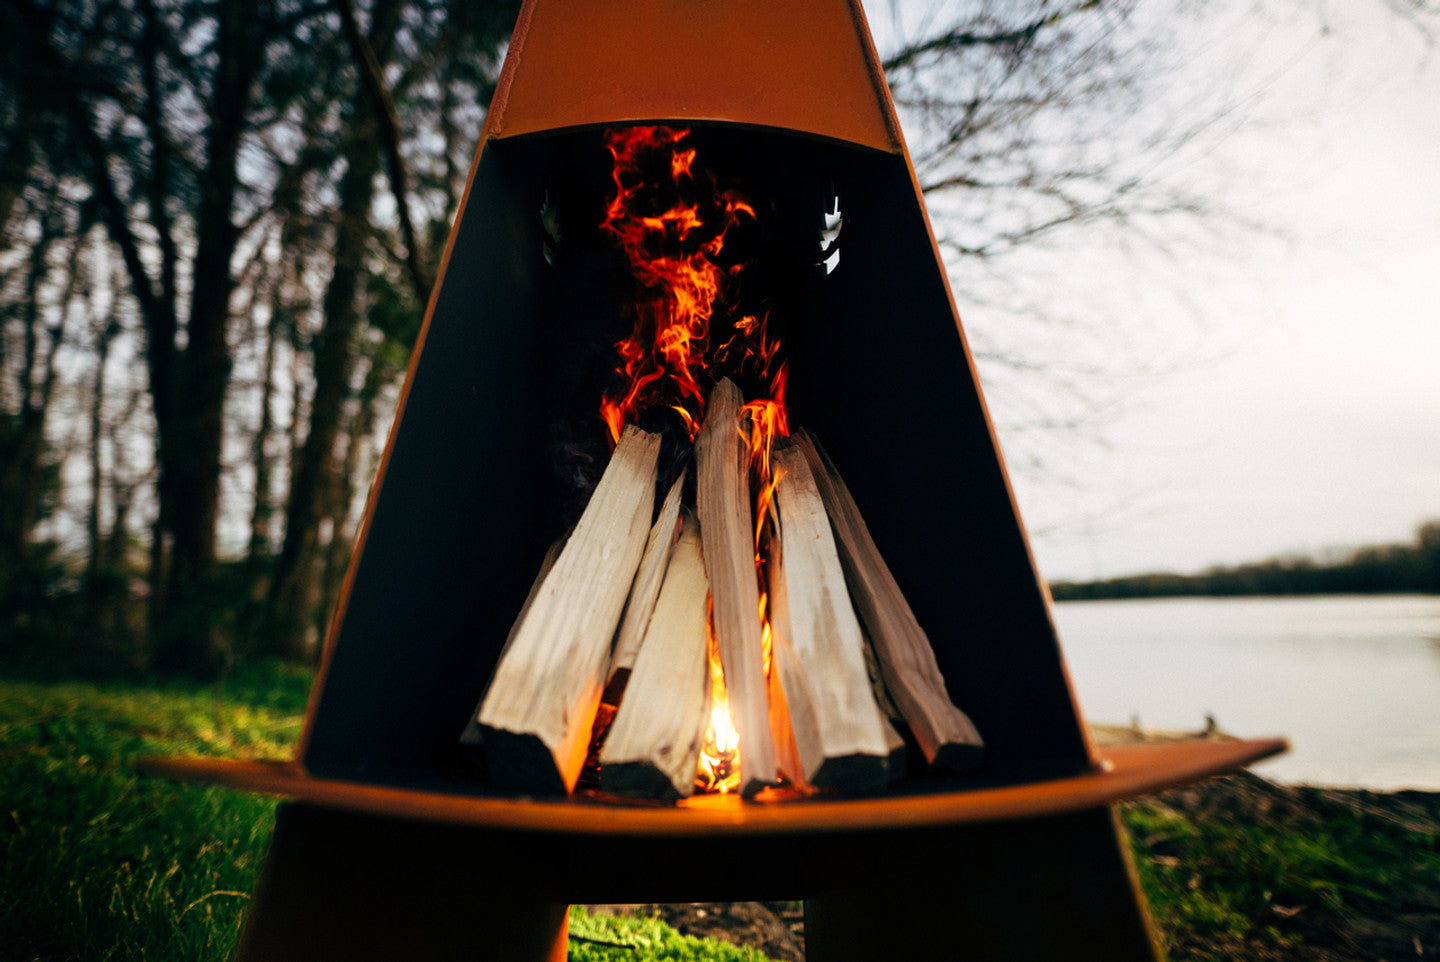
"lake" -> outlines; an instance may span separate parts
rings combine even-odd
[[[1063,602],[1055,606],[1062,647],[1082,713],[1092,723],[1126,725],[1134,719],[1149,729],[1199,730],[1210,713],[1223,730],[1241,737],[1283,735],[1292,743],[1290,753],[1254,767],[1256,773],[1284,782],[1390,790],[1412,788],[1440,791],[1440,597],[1409,595],[1361,596],[1201,598]]]

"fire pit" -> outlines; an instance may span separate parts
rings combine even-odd
[[[759,0],[637,0],[565,5],[529,0],[518,24],[336,615],[295,761],[279,764],[156,759],[148,769],[288,797],[242,943],[241,958],[313,958],[316,943],[353,958],[423,957],[562,958],[565,903],[805,897],[812,959],[902,957],[956,945],[983,957],[1153,958],[1154,948],[1107,803],[1246,764],[1284,748],[1277,739],[1116,748],[1101,756],[1088,742],[914,178],[858,2],[766,3]],[[539,786],[478,771],[458,736],[470,720],[493,740],[481,700],[504,672],[506,640],[591,484],[627,423],[653,427],[657,409],[693,406],[729,373],[751,382],[749,401],[776,401],[778,366],[711,372],[703,395],[666,396],[655,410],[600,411],[626,398],[609,383],[631,316],[609,277],[617,249],[589,244],[617,191],[614,144],[628,131],[674,131],[767,210],[771,270],[761,285],[784,330],[783,413],[820,439],[850,494],[874,547],[924,633],[943,689],[984,740],[983,760],[961,773],[937,765],[918,739],[903,770],[865,761],[860,791],[707,796],[676,802],[573,795],[569,776]],[[589,673],[574,704],[588,735],[606,675]],[[678,463],[661,429],[656,462]],[[715,523],[700,518],[706,568]],[[769,725],[736,720],[744,769],[746,731]],[[575,735],[553,757],[574,768]],[[713,842],[723,858],[696,854]]]

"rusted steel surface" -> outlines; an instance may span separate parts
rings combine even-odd
[[[553,345],[570,341],[574,317],[555,309],[556,276],[541,256],[543,238],[534,205],[543,188],[562,188],[586,148],[582,135],[544,132],[638,119],[717,119],[742,126],[710,127],[763,176],[836,186],[845,206],[842,266],[820,286],[796,278],[797,324],[807,346],[792,359],[791,399],[797,417],[826,440],[892,569],[930,637],[953,698],[968,711],[990,746],[989,777],[1022,781],[1072,775],[1094,766],[999,449],[880,68],[856,0],[768,3],[761,0],[632,0],[566,5],[529,0],[522,15],[401,397],[401,403],[331,628],[301,738],[300,756],[309,771],[325,777],[398,785],[410,777],[451,776],[459,762],[454,735],[477,700],[539,558],[555,534],[556,506],[548,500],[547,395],[558,376]]]
[[[471,902],[518,927],[516,961],[563,958],[563,903],[814,897],[815,960],[909,957],[1156,959],[1108,803],[1243,767],[1286,748],[1282,739],[1094,747],[1088,739],[940,255],[858,0],[526,0],[441,266],[322,660],[293,762],[150,759],[143,771],[287,797],[240,958],[309,958],[318,932],[354,960],[405,957],[418,930],[435,950],[410,957],[477,956]],[[549,447],[556,395],[570,369],[555,347],[575,340],[576,316],[557,266],[546,259],[540,197],[593,200],[599,127],[640,122],[695,127],[777,198],[840,198],[844,219],[838,268],[792,277],[784,300],[794,308],[789,404],[796,421],[823,438],[932,646],[951,698],[971,716],[987,743],[986,763],[973,778],[917,781],[889,798],[782,799],[750,804],[723,795],[672,806],[493,796],[457,743],[560,520]],[[872,925],[878,888],[888,890],[895,916],[918,909],[930,921],[899,924],[904,937]],[[704,858],[705,839],[725,838],[724,858]]]
[[[485,140],[596,124],[713,121],[786,129],[890,152],[902,150],[899,131],[858,0],[702,0],[609,0],[605,2],[547,3],[528,0],[520,18],[488,119]]]
[[[1130,894],[1139,889],[1129,848],[1115,811],[1099,808],[1031,820],[859,837],[854,845],[812,845],[805,854],[817,885],[804,900],[806,962],[873,962],[877,960],[961,959],[976,962],[1162,962],[1164,956],[1142,901]]]
[[[875,799],[827,799],[745,803],[732,796],[712,796],[695,804],[659,807],[577,800],[548,800],[484,797],[372,785],[312,777],[294,763],[195,759],[149,759],[143,765],[150,774],[197,780],[360,812],[501,829],[601,835],[674,836],[760,835],[879,831],[1032,818],[1099,807],[1122,798],[1140,795],[1236,769],[1285,750],[1283,739],[1198,741],[1107,747],[1099,769],[1073,777],[1014,785]]]
[[[883,830],[903,826],[994,822],[1078,810],[1233,768],[1284,749],[1279,740],[1109,750],[1102,760],[1085,734],[1051,618],[915,179],[857,2],[779,3],[756,0],[626,0],[566,7],[529,0],[451,239],[326,647],[295,764],[155,762],[148,769],[344,808],[446,822],[563,833],[699,835]],[[457,742],[545,549],[555,537],[556,504],[542,478],[549,469],[547,394],[560,376],[554,345],[566,342],[575,318],[556,299],[556,275],[542,255],[544,237],[534,204],[544,188],[565,190],[588,131],[544,132],[629,119],[724,120],[709,130],[766,170],[832,184],[844,200],[842,264],[832,275],[794,281],[802,349],[792,357],[791,402],[796,418],[824,439],[931,642],[951,696],[970,714],[991,748],[978,781],[902,797],[663,809],[483,797],[484,779],[464,764]]]
[[[476,833],[389,819],[364,818],[313,806],[281,805],[264,870],[249,906],[233,962],[314,962],[328,959],[349,962],[394,962],[398,960],[484,960],[488,962],[566,962],[568,928],[566,902],[532,884],[518,887],[514,871],[534,852],[505,854],[473,837]],[[477,871],[483,861],[493,871]]]
[[[892,959],[958,959],[1015,962],[1155,962],[1160,959],[1142,907],[1128,895],[1135,883],[1128,852],[1111,811],[1096,809],[1012,823],[920,829],[872,835],[836,834],[731,837],[717,848],[692,840],[514,832],[360,814],[295,803],[281,806],[266,872],[247,913],[238,962],[339,958],[351,962],[390,962],[395,959],[483,959],[495,962],[549,962],[565,958],[564,903],[777,900],[805,899],[806,958],[813,962],[869,962]]]

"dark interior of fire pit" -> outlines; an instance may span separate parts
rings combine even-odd
[[[594,230],[612,187],[599,129],[487,143],[470,187],[347,591],[341,605],[302,760],[315,775],[482,794],[488,787],[462,755],[456,738],[479,699],[547,547],[577,513],[609,450],[596,407],[613,359],[610,346],[628,331],[610,249],[596,239]],[[933,645],[952,698],[973,720],[987,742],[987,761],[973,777],[917,779],[900,790],[945,790],[1074,774],[1090,765],[1042,590],[1037,580],[905,158],[766,131],[717,126],[695,131],[703,165],[742,180],[749,195],[772,204],[764,284],[789,353],[791,421],[820,437],[850,487],[875,539]],[[819,226],[834,195],[843,213],[838,263],[821,266]]]

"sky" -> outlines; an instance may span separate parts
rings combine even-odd
[[[1160,570],[1186,572],[1298,552],[1319,555],[1367,544],[1409,542],[1419,522],[1440,516],[1440,54],[1376,0],[1315,1],[1313,14],[1284,23],[1251,23],[1241,11],[1187,60],[1188,84],[1235,83],[1258,92],[1242,123],[1193,163],[1185,175],[1263,229],[1235,229],[1167,275],[1173,296],[1141,304],[1132,292],[1155,270],[1122,251],[1072,251],[1076,277],[1134,278],[1081,291],[1103,312],[1143,311],[1160,372],[1127,386],[1125,400],[1107,415],[1096,444],[1051,476],[1011,471],[1041,574],[1048,579],[1089,579]],[[967,325],[985,323],[982,305],[961,310]],[[1161,345],[1186,344],[1183,364]]]

